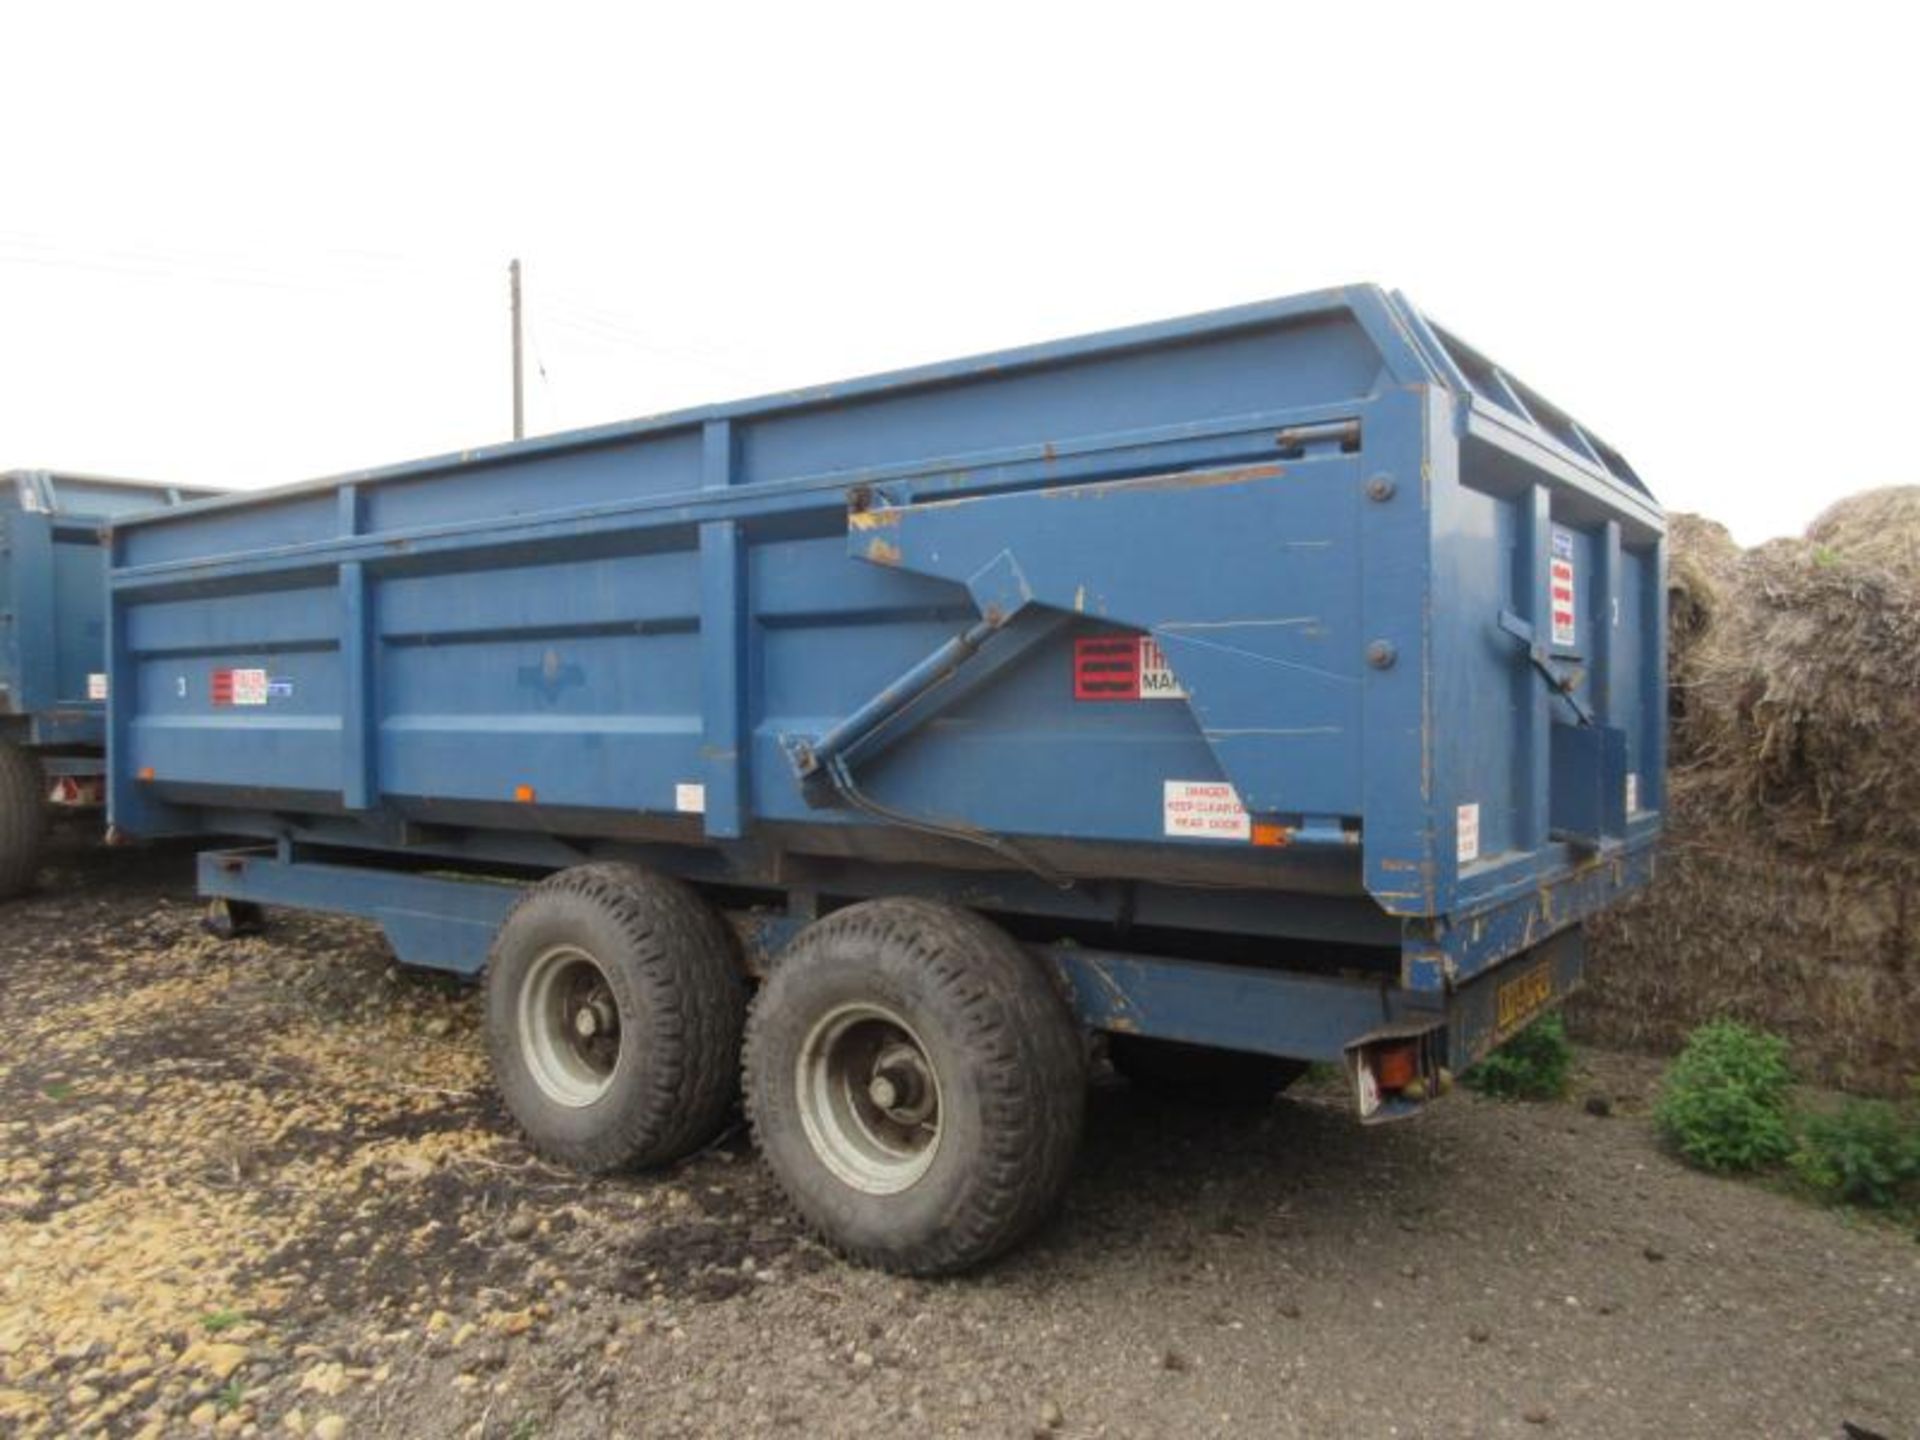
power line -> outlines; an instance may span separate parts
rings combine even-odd
[[[564,428],[555,391],[544,362],[539,337],[539,326],[530,310],[526,318],[528,338],[533,355],[536,372],[542,384],[542,393],[546,400],[551,429]]]

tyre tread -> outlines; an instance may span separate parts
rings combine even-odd
[[[12,898],[30,888],[39,870],[48,822],[43,770],[34,756],[19,746],[0,739],[0,899]]]
[[[727,928],[710,906],[683,882],[622,863],[594,863],[562,871],[533,888],[517,903],[496,935],[495,956],[525,908],[565,895],[598,909],[613,920],[628,944],[628,977],[644,991],[651,1078],[640,1101],[604,1132],[582,1143],[526,1131],[527,1143],[545,1159],[594,1173],[669,1163],[706,1143],[724,1127],[736,1095],[737,1065],[746,1009],[746,988]],[[517,1043],[504,1026],[488,1026],[495,1075],[504,1074],[502,1048]],[[487,984],[491,990],[498,967],[489,959]]]
[[[784,1003],[783,975],[800,973],[825,945],[845,939],[907,955],[927,976],[970,1051],[979,1059],[987,1148],[941,1232],[903,1247],[854,1244],[824,1228],[804,1189],[771,1165],[775,1178],[824,1243],[849,1259],[895,1271],[922,1275],[952,1273],[1000,1254],[1031,1232],[1053,1209],[1063,1192],[1078,1146],[1084,1109],[1086,1059],[1084,1042],[1049,979],[1012,938],[972,911],[924,900],[891,899],[858,904],[820,921],[788,948],[750,1014],[744,1060],[750,1118],[763,1156],[769,1152],[763,1129],[769,1118],[753,1100],[760,1091],[759,1071],[771,1063],[767,1034],[774,1007]]]

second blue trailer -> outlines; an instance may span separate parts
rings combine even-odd
[[[0,900],[26,889],[38,870],[49,807],[97,808],[103,800],[106,706],[104,529],[115,518],[211,495],[209,490],[39,470],[0,471]]]
[[[1058,1195],[1077,1134],[1090,1035],[1140,1082],[1274,1091],[1312,1060],[1344,1065],[1363,1119],[1411,1114],[1578,980],[1581,921],[1646,881],[1664,797],[1664,520],[1620,452],[1396,295],[1357,287],[376,471],[133,520],[115,528],[111,587],[112,817],[124,832],[253,835],[259,846],[203,856],[200,882],[230,918],[275,903],[371,916],[407,961],[487,975],[490,1047],[507,1104],[542,1152],[593,1169],[674,1158],[723,1122],[744,1048],[748,1108],[764,1153],[798,1208],[843,1250],[903,1270],[952,1270],[1012,1244]]]

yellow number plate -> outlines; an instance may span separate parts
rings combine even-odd
[[[1501,985],[1497,992],[1497,1032],[1503,1036],[1522,1025],[1549,1003],[1554,993],[1550,965],[1542,964],[1532,970]]]

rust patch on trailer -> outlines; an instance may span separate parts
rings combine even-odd
[[[875,537],[867,544],[865,556],[871,562],[891,567],[898,567],[902,562],[902,552],[900,546],[881,537]]]
[[[849,523],[852,530],[867,531],[883,527],[897,527],[900,522],[900,510],[896,508],[866,509],[855,508],[849,514]]]
[[[1072,486],[1040,492],[1046,499],[1103,499],[1112,494],[1213,488],[1281,477],[1285,474],[1285,467],[1274,463],[1225,469],[1178,472],[1079,486]]]
[[[1140,1024],[1128,1012],[1134,1008],[1130,997],[1124,987],[1110,975],[1101,960],[1088,958],[1085,967],[1095,978],[1106,995],[1111,1011],[1107,1024],[1108,1029],[1130,1032],[1137,1032]]]

